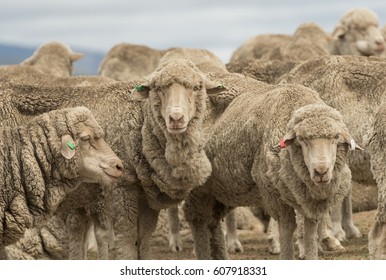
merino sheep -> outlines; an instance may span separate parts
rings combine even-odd
[[[167,50],[156,50],[143,45],[138,45],[122,43],[113,47],[104,58],[99,67],[98,72],[100,76],[108,77],[120,81],[141,79],[150,74],[155,70],[161,58]]]
[[[263,34],[265,35],[260,35],[250,38],[239,47],[239,48],[235,50],[231,57],[230,62],[248,60],[259,59],[268,52],[277,47],[281,45],[290,41],[291,37],[290,35],[278,34]]]
[[[293,36],[287,35],[260,35],[248,40],[232,54],[230,62],[234,62],[238,60],[265,59],[307,60],[316,56],[329,54],[336,55],[359,55],[363,56],[380,55],[383,51],[385,47],[384,41],[378,27],[378,17],[374,12],[366,8],[356,8],[348,11],[342,16],[331,35],[324,32],[320,27],[315,24],[304,24],[300,26]],[[270,47],[262,47],[267,45]]]
[[[103,139],[104,132],[86,107],[79,108],[58,110],[37,117],[24,126],[12,127],[2,127],[1,132],[2,162],[1,177],[3,178],[0,193],[1,206],[0,211],[0,248],[15,242],[23,235],[26,229],[38,226],[49,216],[53,214],[60,203],[68,193],[78,187],[82,182],[110,184],[115,183],[122,173],[122,166],[121,162]]]
[[[60,77],[70,77],[72,74],[73,66],[72,68],[74,62],[82,58],[83,54],[79,53],[75,53],[71,50],[69,46],[59,42],[50,42],[40,46],[34,53],[32,56],[20,63],[20,65],[26,66],[30,66],[38,71],[43,74],[52,75]]]
[[[295,32],[291,37],[289,41],[279,45],[275,48],[263,55],[261,59],[271,60],[272,59],[292,61],[304,61],[316,57],[329,55],[329,47],[333,38],[323,30],[318,24],[312,23],[305,23],[300,25]]]
[[[372,11],[366,8],[355,8],[348,11],[340,18],[339,22],[332,33],[334,40],[330,49],[330,53],[334,55],[359,55],[366,56],[379,55],[384,51],[385,43],[381,33],[378,28],[379,22],[377,15]]]
[[[244,205],[262,205],[279,223],[281,254],[281,259],[294,259],[292,239],[296,227],[295,210],[304,216],[306,259],[317,259],[316,227],[318,220],[333,206],[343,200],[350,188],[351,174],[346,162],[346,155],[349,147],[352,149],[359,148],[349,134],[338,111],[324,104],[316,92],[302,86],[288,85],[271,90],[263,95],[244,94],[236,98],[228,107],[214,126],[205,149],[212,164],[212,175],[204,186],[192,190],[185,203],[185,215],[192,229],[197,257],[201,259],[219,259],[227,258],[219,221],[232,207]],[[285,149],[274,148],[283,136],[280,146]]]
[[[385,101],[386,83],[385,79],[386,73],[386,61],[375,57],[370,58],[350,56],[352,57],[334,57],[311,60],[300,65],[288,74],[283,83],[297,83],[311,88],[317,91],[322,99],[329,105],[337,109],[342,113],[344,120],[353,136],[361,146],[365,143],[362,137],[372,125],[377,108]],[[376,181],[370,167],[371,150],[349,156],[349,165],[353,175],[353,180],[362,184],[376,186]],[[343,227],[346,237],[356,236],[359,232],[348,218],[343,220]],[[376,205],[375,201],[367,205]],[[359,117],[361,121],[354,121],[358,119]],[[372,210],[372,208],[362,210]],[[342,232],[342,228],[338,231]]]

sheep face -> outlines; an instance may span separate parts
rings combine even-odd
[[[136,87],[132,94],[134,99],[140,99],[149,98],[149,103],[152,108],[153,112],[156,116],[160,115],[162,119],[160,125],[165,128],[169,134],[177,135],[186,132],[190,122],[199,115],[205,110],[207,94],[215,94],[226,89],[222,86],[216,84],[208,79],[190,60],[182,59],[171,60],[159,65],[159,67],[148,79],[144,84]]]
[[[195,114],[196,110],[195,104],[197,97],[199,91],[202,91],[202,84],[200,83],[192,88],[187,88],[182,85],[178,84],[174,84],[164,89],[160,88],[157,89],[157,93],[161,100],[161,114],[166,124],[167,131],[172,134],[179,134],[185,132],[187,128],[189,122]]]
[[[123,166],[121,161],[111,149],[100,135],[95,133],[93,130],[85,126],[79,133],[77,139],[74,141],[70,135],[66,135],[62,136],[62,141],[61,154],[67,159],[72,159],[77,152],[79,154],[78,169],[80,182],[97,183],[108,185],[115,183],[122,174]]]
[[[329,184],[331,180],[336,159],[337,146],[339,138],[339,135],[338,135],[332,139],[327,138],[311,139],[304,139],[299,136],[298,141],[302,149],[304,160],[310,174],[312,181],[317,185],[323,186]]]
[[[333,32],[333,36],[338,39],[343,43],[353,44],[354,49],[348,50],[340,54],[347,55],[365,55],[363,56],[378,55],[384,51],[385,46],[385,42],[381,32],[378,28],[378,17],[373,11],[362,8],[354,9],[348,12],[341,18],[340,22]],[[351,53],[356,52],[358,53]]]
[[[382,35],[376,26],[370,26],[365,29],[366,30],[361,30],[357,35],[355,39],[356,39],[356,45],[359,52],[363,54],[368,56],[371,55],[378,55],[382,53],[384,51],[385,45],[384,39]]]
[[[284,142],[286,146],[294,144],[291,150],[291,158],[295,169],[306,181],[308,176],[317,187],[314,191],[327,196],[329,192],[328,188],[318,188],[328,185],[333,179],[336,166],[337,153],[343,149],[346,151],[348,146],[351,150],[357,149],[361,149],[350,136],[341,120],[340,116],[336,110],[320,105],[315,104],[302,107],[295,112],[289,124],[289,131],[284,138]],[[339,148],[339,145],[344,146]]]

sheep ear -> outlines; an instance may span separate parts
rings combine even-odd
[[[282,144],[280,145],[285,144],[282,146],[286,147],[292,144],[294,141],[296,137],[296,133],[295,132],[292,128],[283,138],[281,141]]]
[[[206,91],[208,95],[215,94],[219,93],[226,90],[226,87],[223,85],[219,83],[216,83],[208,79],[205,80],[205,85]]]
[[[71,136],[69,135],[63,135],[61,141],[61,153],[66,159],[70,159],[75,156],[76,150],[76,146],[75,142]]]
[[[341,139],[340,143],[345,143],[349,145],[349,149],[353,151],[354,150],[361,150],[361,151],[365,150],[358,145],[347,131],[345,131],[341,133]]]
[[[342,39],[343,39],[344,36],[346,32],[346,28],[341,25],[338,25],[335,29],[332,34],[333,38]]]
[[[150,87],[146,84],[141,84],[141,85],[134,86],[136,87],[132,90],[131,94],[134,100],[142,100],[148,98],[149,96]]]
[[[73,53],[70,55],[70,59],[72,62],[80,60],[84,55],[85,54],[79,53]]]

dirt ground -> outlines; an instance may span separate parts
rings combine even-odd
[[[342,242],[342,244],[347,250],[343,252],[324,252],[323,255],[319,256],[319,259],[330,260],[358,260],[369,259],[368,248],[367,250],[368,242],[367,234],[374,220],[375,211],[354,213],[354,222],[361,232],[363,236],[358,239],[352,239]],[[253,230],[239,230],[238,234],[244,248],[244,253],[238,253],[230,254],[230,259],[241,260],[251,260],[255,259],[272,260],[278,259],[278,255],[271,255],[268,250],[268,244],[264,234]],[[183,246],[184,250],[181,252],[171,252],[168,248],[166,240],[162,238],[154,238],[152,241],[152,253],[154,259],[167,260],[180,259],[184,260],[189,259],[195,259],[193,252],[193,244],[190,233],[186,230],[182,232]]]

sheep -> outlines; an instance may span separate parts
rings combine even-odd
[[[316,57],[329,55],[329,47],[333,38],[328,34],[318,25],[312,22],[306,23],[300,25],[295,32],[291,37],[289,41],[279,45],[268,52],[261,57],[261,59],[271,60],[272,59],[292,61],[304,61]]]
[[[142,45],[137,45],[125,43],[121,43],[112,47],[104,58],[99,67],[98,71],[98,75],[111,78],[120,81],[140,79],[152,73],[156,68],[161,58],[168,50],[158,50]]]
[[[0,231],[0,249],[17,241],[27,229],[42,224],[48,217],[54,213],[59,204],[67,194],[84,182],[111,185],[122,175],[122,163],[103,139],[103,131],[89,110],[83,107],[71,109],[66,109],[50,112],[37,117],[24,126],[10,127],[2,126],[1,130],[2,164],[1,173],[2,181],[0,198],[1,202],[0,213],[1,220]]]
[[[291,39],[291,35],[279,34],[265,34],[259,35],[250,38],[245,42],[237,49],[233,53],[230,59],[230,62],[258,59],[259,59],[268,52],[277,47],[290,41]]]
[[[375,114],[373,123],[368,132],[364,137],[365,145],[366,150],[371,154],[371,169],[378,186],[378,204],[375,217],[375,220],[368,234],[368,247],[371,260],[372,259],[386,259],[386,237],[385,239],[386,231],[386,217],[385,178],[385,170],[384,165],[385,159],[385,155],[383,151],[385,146],[385,132],[386,110],[385,104],[382,104]]]
[[[317,25],[313,23],[304,24],[300,26],[293,36],[287,35],[259,35],[248,40],[233,53],[230,62],[234,62],[238,60],[267,59],[307,60],[307,59],[322,55],[359,55],[363,56],[380,55],[385,48],[381,33],[378,29],[378,17],[374,12],[366,8],[356,8],[348,11],[341,17],[331,35],[327,34]]]
[[[355,8],[348,11],[341,17],[332,34],[334,39],[330,48],[330,53],[334,55],[357,55],[366,56],[379,55],[384,51],[385,43],[381,33],[378,28],[379,22],[377,15],[372,11],[366,8]]]
[[[219,221],[232,207],[244,205],[256,205],[263,206],[271,216],[278,220],[280,233],[281,259],[294,259],[292,240],[294,231],[296,227],[295,210],[304,216],[307,259],[317,259],[316,223],[331,207],[343,200],[350,188],[351,174],[346,162],[347,149],[361,149],[350,136],[339,112],[323,103],[316,92],[304,87],[295,85],[287,85],[274,89],[262,95],[244,94],[234,99],[214,126],[205,148],[208,156],[212,163],[212,173],[205,185],[192,190],[185,202],[184,211],[191,228],[195,244],[195,251],[199,259],[220,259],[227,258]],[[284,134],[280,146],[286,149],[275,148]]]
[[[0,83],[2,109],[0,113],[1,124],[10,126],[22,124],[33,116],[38,114],[56,109],[78,106],[87,104],[94,112],[101,112],[96,117],[105,130],[108,139],[112,146],[113,150],[120,152],[120,157],[125,158],[125,162],[129,161],[125,155],[126,150],[124,140],[128,133],[122,132],[122,128],[130,117],[136,112],[140,113],[142,109],[139,103],[131,100],[129,93],[136,83],[119,83],[109,79],[94,77],[54,78],[46,76],[40,76],[36,75],[34,79],[21,80],[17,79],[10,79],[4,83]],[[82,195],[76,196],[71,200],[83,203],[78,207],[91,205],[97,199],[102,200],[104,195],[103,186],[97,186],[93,190],[87,186],[80,186],[83,191]],[[71,193],[64,202],[57,208],[66,211],[73,208],[70,203],[63,203],[71,198]],[[65,207],[62,204],[70,204]]]
[[[370,58],[353,56],[349,57],[338,57],[334,57],[311,60],[300,65],[288,74],[283,83],[294,83],[303,85],[311,88],[317,91],[322,99],[329,105],[337,109],[341,112],[348,127],[352,134],[358,141],[359,145],[364,146],[364,140],[361,136],[366,134],[369,128],[372,125],[377,108],[385,101],[384,94],[386,90],[385,76],[386,74],[386,61],[375,57]],[[376,182],[370,167],[371,152],[362,152],[358,154],[349,156],[349,165],[353,175],[353,180],[362,184],[372,186],[376,186]],[[353,236],[358,236],[359,232],[352,223],[349,218],[344,219],[343,227],[347,239]],[[360,122],[354,122],[359,116]],[[374,205],[375,202],[367,205]],[[372,208],[362,210],[372,210]],[[342,228],[338,231],[342,232]]]
[[[70,48],[70,47],[60,42],[50,42],[40,46],[34,53],[33,55],[20,63],[20,65],[25,66],[29,66],[38,71],[39,73],[61,77],[70,77],[72,74],[73,63],[83,57],[83,54],[79,53],[74,53]]]

